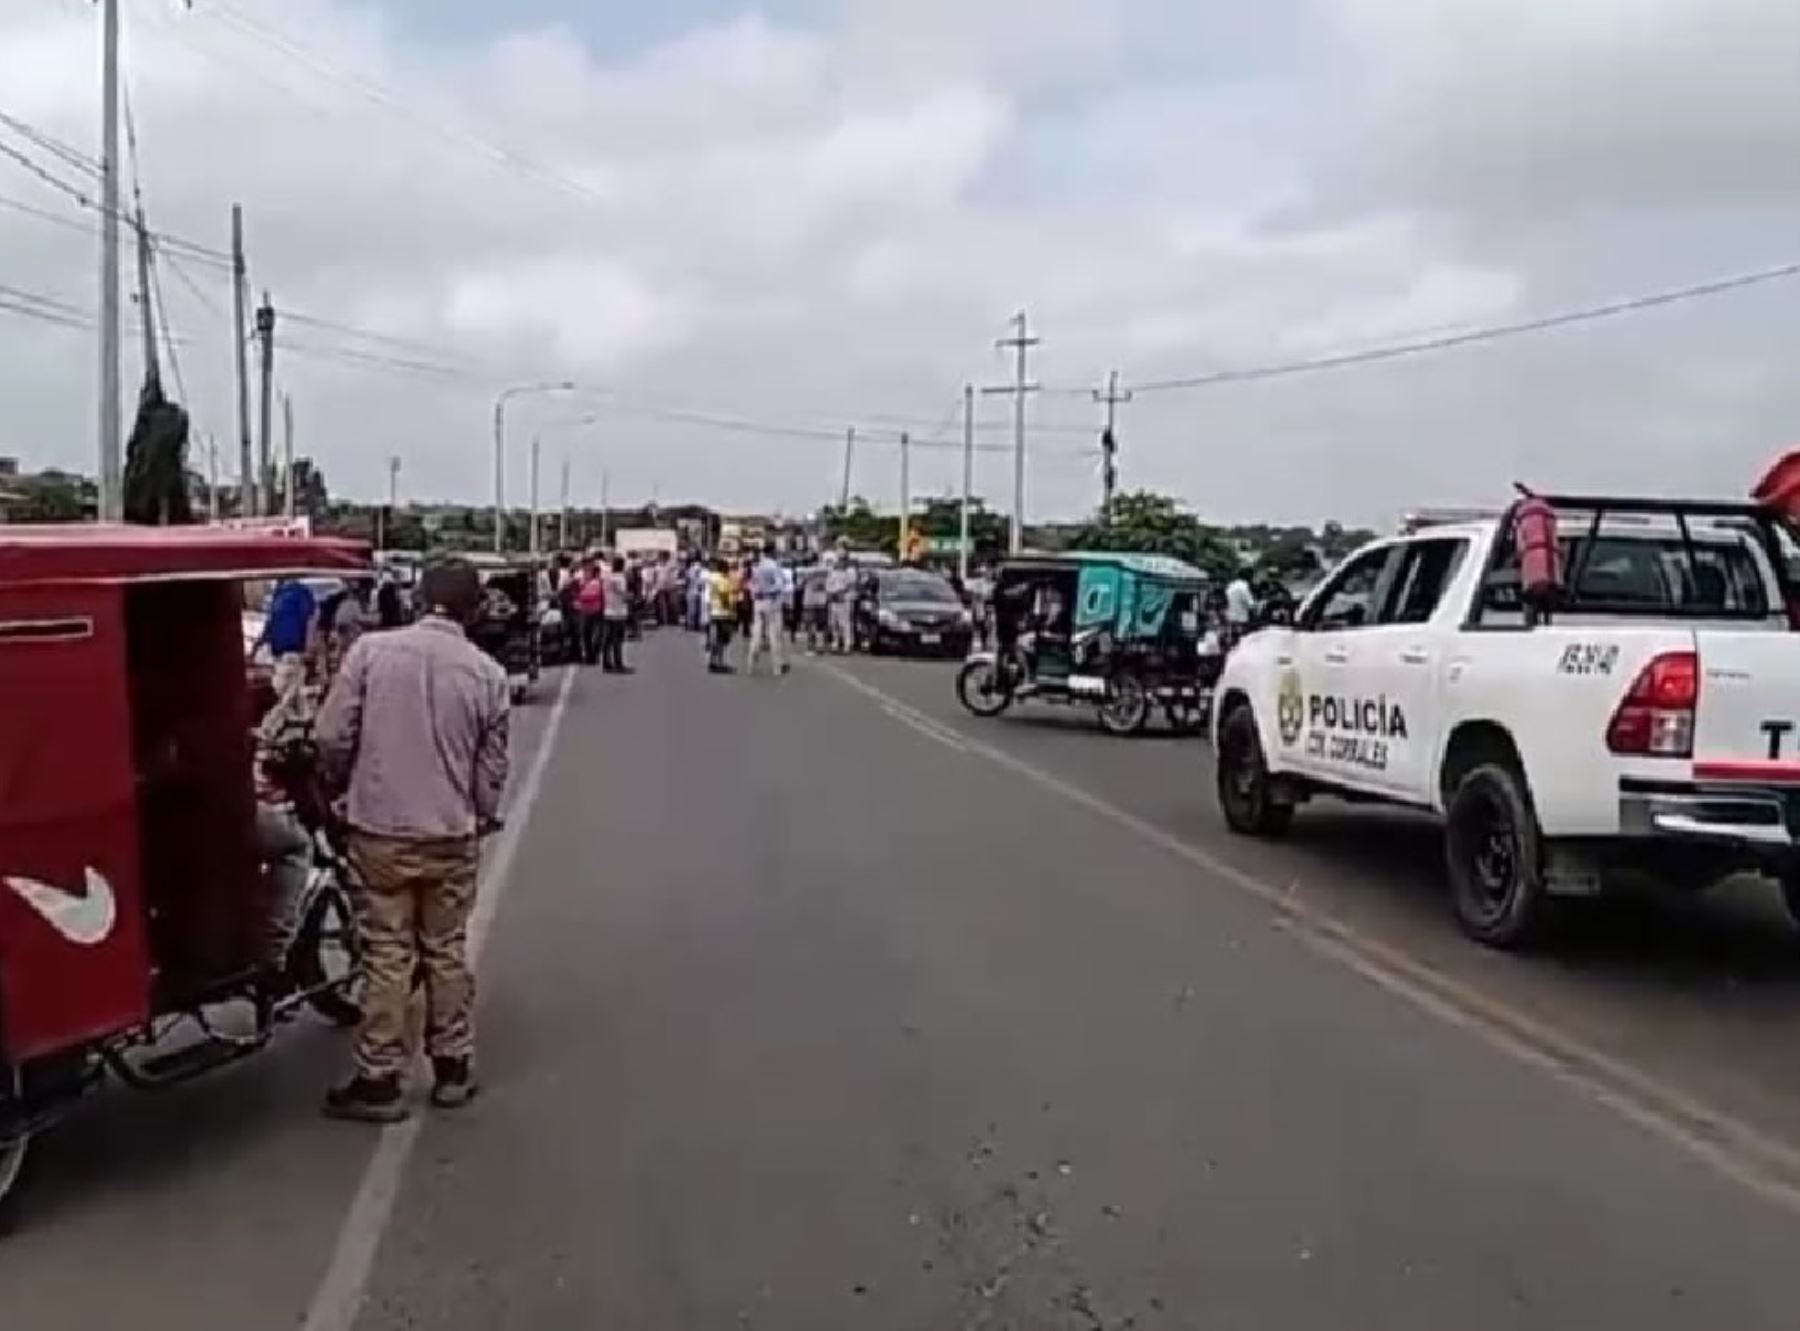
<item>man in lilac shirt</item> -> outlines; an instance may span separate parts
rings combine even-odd
[[[408,1116],[404,1080],[416,1054],[409,1040],[408,1006],[416,972],[424,975],[427,1011],[425,1044],[434,1072],[432,1103],[444,1108],[461,1107],[474,1097],[473,979],[466,958],[467,926],[475,899],[479,838],[497,826],[508,769],[509,694],[506,676],[496,663],[467,640],[463,629],[480,607],[481,588],[471,565],[452,563],[427,568],[420,586],[427,612],[411,627],[363,635],[351,649],[317,719],[317,739],[328,764],[346,775],[350,857],[362,881],[362,1021],[357,1037],[354,1077],[327,1095],[327,1114],[364,1121],[393,1122]]]

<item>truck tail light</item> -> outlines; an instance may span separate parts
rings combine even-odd
[[[1698,700],[1699,675],[1697,654],[1689,651],[1663,653],[1650,660],[1640,672],[1613,715],[1607,729],[1607,744],[1613,754],[1686,758],[1692,755],[1695,712]]]

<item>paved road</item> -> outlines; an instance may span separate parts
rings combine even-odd
[[[808,666],[783,681],[704,678],[692,642],[670,635],[645,645],[637,678],[577,680],[513,859],[482,967],[485,1098],[464,1118],[431,1118],[403,1152],[389,1138],[375,1159],[402,1164],[390,1214],[366,1206],[338,1244],[373,1150],[371,1136],[313,1118],[314,1095],[334,1053],[321,1036],[164,1103],[110,1097],[52,1143],[20,1228],[0,1245],[0,1326],[46,1331],[101,1325],[229,1331],[298,1325],[345,1252],[372,1256],[357,1329],[595,1327],[632,1331],[1196,1327],[1792,1327],[1800,1199],[1772,1142],[1722,1116],[1710,1136],[1664,1094],[1712,1091],[1678,1058],[1633,1082],[1635,1026],[1604,1042],[1617,989],[1682,1012],[1700,1001],[1666,966],[1707,974],[1703,953],[1634,970],[1597,944],[1546,962],[1493,960],[1453,940],[1420,889],[1376,885],[1391,857],[1403,884],[1419,878],[1419,841],[1390,822],[1343,822],[1283,850],[1225,845],[1208,822],[1200,748],[954,716],[944,671],[863,661],[843,675]],[[1766,920],[1713,928],[1713,947],[1735,938],[1759,996],[1719,1020],[1726,1037],[1792,980]],[[1533,1024],[1510,1028],[1480,1005],[1509,986],[1524,995]],[[1756,1071],[1724,1087],[1725,1109],[1783,1097]],[[1557,979],[1596,966],[1609,980]]]

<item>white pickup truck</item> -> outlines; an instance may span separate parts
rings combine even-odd
[[[1523,946],[1542,925],[1549,896],[1595,894],[1613,871],[1627,867],[1676,885],[1701,887],[1748,869],[1779,881],[1790,913],[1800,919],[1800,548],[1779,514],[1751,504],[1554,497],[1561,580],[1550,609],[1540,615],[1521,596],[1513,512],[1443,524],[1417,523],[1352,555],[1301,605],[1292,622],[1251,633],[1232,653],[1216,691],[1214,734],[1219,804],[1236,832],[1269,836],[1286,830],[1298,805],[1317,794],[1419,807],[1444,818],[1447,869],[1458,921],[1471,937],[1497,948]]]

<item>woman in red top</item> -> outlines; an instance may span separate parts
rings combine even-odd
[[[577,624],[580,658],[584,664],[593,665],[599,663],[604,625],[605,585],[595,562],[590,558],[583,563],[575,588],[574,603]]]

